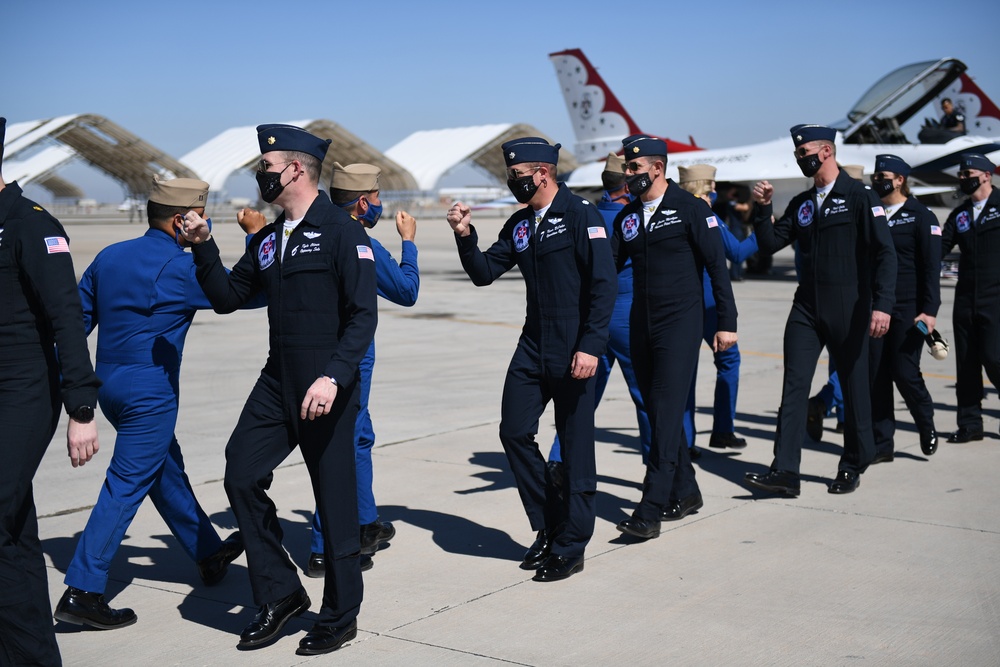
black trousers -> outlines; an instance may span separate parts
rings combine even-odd
[[[0,598],[0,665],[60,665],[61,661],[52,619],[45,564],[39,536],[32,490],[32,479],[55,432],[60,412],[59,377],[44,360],[17,361],[0,358],[0,455],[4,463],[0,467]]]
[[[861,474],[875,456],[871,414],[869,359],[869,338],[870,312],[866,305],[857,304],[857,297],[850,298],[850,289],[838,298],[831,294],[824,300],[822,316],[817,316],[812,308],[794,301],[786,323],[784,338],[784,372],[782,393],[772,468],[799,474],[802,445],[804,439],[810,386],[822,348],[828,348],[838,371],[844,397],[845,413],[844,451],[839,463],[839,470]]]
[[[594,397],[595,379],[577,380],[570,377],[568,367],[561,377],[546,373],[534,342],[522,337],[509,364],[503,392],[499,435],[518,488],[518,492],[533,531],[546,530],[554,535],[552,553],[565,557],[581,556],[593,535],[596,517],[596,469],[594,435]],[[567,491],[562,501],[546,473],[546,460],[535,441],[540,417],[550,399],[553,403],[557,434],[560,441]]]
[[[274,505],[267,493],[273,478],[273,471],[298,444],[301,450],[311,481],[323,531],[326,573],[323,599],[318,624],[340,627],[358,617],[363,596],[363,586],[359,559],[360,547],[353,435],[359,400],[359,383],[340,387],[330,413],[313,421],[299,419],[299,406],[283,405],[278,380],[263,372],[251,393],[226,448],[225,488],[244,540],[250,580],[255,603],[261,606],[291,594],[301,586],[297,570],[282,546],[283,534]]]
[[[956,388],[957,408],[957,426],[980,430],[983,425],[981,404],[984,394],[982,375],[984,369],[994,388],[1000,388],[1000,304],[993,304],[989,307],[977,309],[957,298],[953,313],[953,323],[955,338],[955,352],[957,376]]]
[[[893,384],[897,387],[920,433],[929,434],[935,430],[933,403],[920,370],[920,356],[924,348],[924,337],[914,325],[912,319],[902,320],[893,316],[887,335],[870,340],[870,368],[872,375],[871,403],[875,450],[877,454],[888,454],[894,451],[895,418]]]
[[[633,303],[631,326],[631,352],[638,385],[649,417],[652,441],[644,478],[642,497],[634,513],[636,517],[647,520],[659,520],[661,513],[671,501],[690,496],[699,492],[683,428],[683,418],[687,399],[696,365],[704,327],[704,314],[701,297],[697,301],[669,312],[665,309],[649,314],[644,303],[637,298]]]

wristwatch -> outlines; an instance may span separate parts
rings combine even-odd
[[[81,405],[73,411],[69,413],[70,418],[77,422],[86,424],[92,422],[95,415],[94,410],[95,409],[87,405]]]

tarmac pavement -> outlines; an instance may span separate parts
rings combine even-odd
[[[143,504],[113,564],[107,596],[113,606],[135,608],[139,622],[121,630],[97,631],[57,622],[57,634],[65,665],[499,665],[1000,665],[1000,459],[996,392],[989,390],[985,441],[960,445],[943,444],[933,457],[923,456],[911,418],[897,395],[896,461],[871,467],[853,495],[829,495],[825,485],[835,474],[842,441],[828,418],[822,443],[806,442],[802,458],[803,492],[797,500],[757,497],[739,483],[745,473],[769,466],[782,375],[782,331],[795,287],[787,249],[774,261],[781,276],[736,283],[742,369],[736,430],[750,442],[743,451],[707,449],[715,375],[710,351],[702,346],[698,375],[698,443],[705,450],[696,467],[706,506],[695,515],[663,526],[662,536],[644,543],[626,538],[614,528],[638,503],[642,474],[633,404],[616,369],[597,414],[598,520],[583,572],[563,582],[539,584],[516,566],[533,539],[497,436],[503,378],[524,317],[524,286],[516,271],[487,288],[475,288],[462,271],[443,210],[417,217],[422,287],[417,305],[406,310],[381,300],[371,407],[376,434],[375,490],[382,520],[393,521],[398,534],[365,575],[366,590],[357,639],[333,655],[296,657],[297,642],[310,627],[322,597],[322,580],[301,578],[313,601],[311,611],[289,623],[281,640],[257,651],[237,652],[238,634],[255,613],[242,555],[219,585],[207,588],[150,503]],[[222,484],[225,444],[267,354],[267,324],[263,310],[222,315],[199,313],[187,339],[177,434],[195,493],[224,536],[236,526]],[[66,458],[63,422],[35,478],[34,488],[53,606],[64,591],[62,578],[101,485],[115,438],[110,425],[98,416],[102,449],[92,462],[74,471]],[[297,451],[276,471],[271,494],[278,508],[289,553],[299,567],[305,567],[313,502],[305,468]],[[102,246],[143,233],[145,225],[79,221],[67,225],[78,275]],[[941,363],[926,355],[922,361],[940,432],[954,430],[954,356]],[[230,266],[243,249],[243,234],[216,212],[215,234]],[[389,212],[374,233],[398,259],[399,243]],[[950,342],[953,282],[945,281],[939,325]],[[474,213],[483,245],[494,239],[502,219]],[[551,409],[542,417],[538,439],[546,451],[554,433]],[[816,390],[826,381],[825,354],[813,383]]]

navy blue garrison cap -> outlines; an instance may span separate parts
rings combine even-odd
[[[661,139],[644,134],[637,134],[626,137],[622,141],[625,161],[629,161],[636,157],[651,156],[667,156],[668,152],[666,142]]]
[[[803,144],[815,141],[819,141],[823,140],[833,142],[835,141],[836,133],[835,129],[824,126],[812,124],[800,124],[790,128],[790,133],[796,148]]]
[[[313,156],[322,162],[326,155],[331,140],[318,138],[305,130],[296,126],[281,124],[263,124],[256,127],[261,154],[276,151],[295,151],[305,153]]]
[[[540,162],[554,165],[558,163],[558,157],[561,144],[550,145],[545,139],[537,137],[523,137],[506,142],[501,146],[507,168],[517,164],[529,162]]]
[[[983,155],[972,153],[964,153],[961,157],[959,170],[974,169],[991,173],[995,171],[996,167],[992,162]]]
[[[875,172],[883,171],[906,177],[910,174],[911,168],[904,160],[897,156],[889,154],[880,154],[876,156],[875,168]]]

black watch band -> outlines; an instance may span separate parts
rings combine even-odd
[[[89,423],[93,420],[95,415],[94,410],[91,406],[83,405],[77,408],[68,415],[75,421],[82,423]]]

